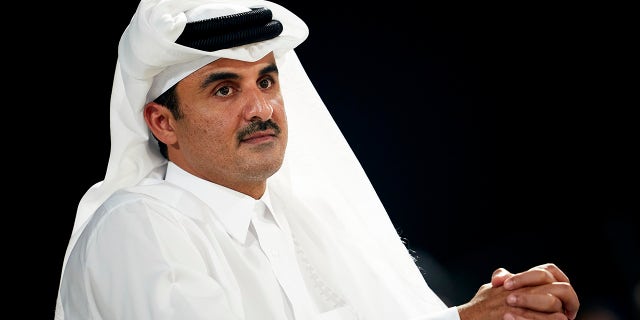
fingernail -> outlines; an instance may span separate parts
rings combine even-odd
[[[512,314],[508,313],[506,313],[503,318],[503,320],[515,320],[515,318]]]
[[[509,279],[504,282],[504,287],[507,289],[511,289],[514,285],[513,281],[510,279]]]
[[[509,295],[507,298],[507,303],[511,305],[515,304],[517,300],[516,296],[514,295]]]

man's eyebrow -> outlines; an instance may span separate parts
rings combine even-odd
[[[260,71],[260,75],[264,75],[273,72],[277,73],[278,71],[278,69],[275,63],[274,64],[270,64],[270,65],[264,68]]]
[[[202,83],[200,87],[204,89],[210,84],[217,81],[221,80],[234,79],[238,79],[239,75],[235,73],[227,72],[220,72],[216,73],[212,73],[208,75]]]
[[[230,72],[220,72],[216,73],[212,73],[208,75],[202,83],[200,87],[203,89],[207,87],[208,85],[212,83],[220,80],[237,79],[240,77],[238,74]],[[273,72],[278,72],[278,68],[277,68],[276,64],[270,64],[270,65],[260,70],[259,74],[264,75]]]

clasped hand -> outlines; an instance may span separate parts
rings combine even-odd
[[[532,268],[524,272],[513,274],[501,267],[494,271],[490,282],[481,286],[474,297],[468,303],[458,306],[460,320],[494,320],[498,319],[507,320],[571,320],[575,319],[579,308],[579,299],[568,278],[555,264],[547,263]]]

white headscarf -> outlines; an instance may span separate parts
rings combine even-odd
[[[142,113],[143,105],[191,72],[217,58],[257,61],[270,52],[275,53],[289,127],[289,140],[282,169],[268,180],[274,203],[287,217],[297,241],[309,260],[331,287],[341,294],[363,319],[408,319],[446,308],[443,302],[431,291],[397,233],[364,171],[306,74],[293,49],[308,37],[307,25],[292,13],[278,4],[261,0],[142,0],[120,40],[110,106],[111,151],[105,178],[90,188],[79,203],[72,234],[64,261],[63,272],[68,256],[85,224],[96,209],[116,190],[135,185],[146,177],[163,178],[167,161],[161,156],[156,142],[146,125]],[[224,8],[221,15],[230,14],[224,10],[247,10],[251,7],[268,7],[283,26],[283,31],[277,38],[243,46],[209,52],[190,48],[174,43],[188,22],[204,13],[209,14],[216,7]]]

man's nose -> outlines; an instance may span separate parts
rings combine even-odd
[[[246,120],[251,120],[257,118],[264,121],[271,119],[273,112],[273,107],[270,102],[267,96],[259,90],[257,89],[249,92],[244,110]]]

